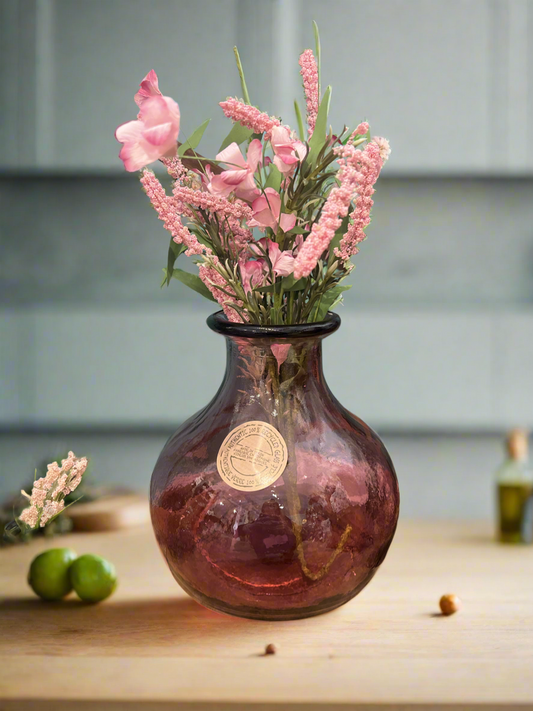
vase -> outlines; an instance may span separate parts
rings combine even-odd
[[[208,317],[208,327],[227,338],[227,366],[222,385],[211,402],[178,429],[165,445],[156,464],[151,481],[151,515],[156,538],[172,574],[183,589],[204,606],[222,612],[243,617],[270,620],[297,619],[330,611],[354,597],[368,584],[383,561],[394,535],[399,511],[399,490],[393,464],[380,438],[365,423],[342,406],[329,389],[322,371],[322,340],[339,329],[340,316],[329,312],[324,322],[284,326],[260,326],[231,322],[220,312]]]

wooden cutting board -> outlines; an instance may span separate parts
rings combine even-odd
[[[533,710],[533,547],[504,547],[493,542],[491,526],[481,523],[402,523],[389,554],[377,576],[357,598],[335,612],[307,620],[265,623],[222,616],[202,608],[181,591],[171,576],[155,544],[151,530],[145,527],[118,532],[71,535],[52,542],[38,540],[29,545],[0,550],[0,711],[104,710],[275,711],[378,709],[423,711],[429,709]],[[95,552],[115,562],[121,581],[115,596],[95,607],[82,604],[73,597],[62,603],[43,603],[34,597],[24,581],[30,560],[42,549],[58,545],[70,545],[80,553]],[[447,619],[438,614],[438,599],[448,591],[462,596],[464,607],[460,613]],[[266,657],[261,654],[269,642],[279,646],[278,654]]]
[[[150,519],[149,507],[145,497],[132,493],[131,494],[115,495],[106,496],[87,503],[78,503],[69,509],[68,514],[72,521],[75,532],[114,531],[149,523]]]

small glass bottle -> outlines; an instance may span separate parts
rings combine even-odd
[[[508,434],[506,441],[507,456],[505,460],[496,472],[498,512],[499,516],[498,537],[501,542],[508,543],[533,543],[533,474],[528,465],[528,441],[526,432],[517,428]]]

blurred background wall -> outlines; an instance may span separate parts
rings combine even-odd
[[[113,134],[117,125],[135,117],[134,93],[147,71],[156,68],[162,90],[180,103],[183,136],[208,117],[213,117],[200,149],[213,155],[229,127],[216,103],[240,90],[231,47],[239,45],[253,103],[294,125],[292,98],[300,96],[298,54],[313,45],[312,20],[318,21],[322,38],[323,84],[333,84],[331,123],[335,129],[367,118],[374,133],[388,137],[394,151],[377,186],[373,220],[356,261],[352,288],[340,310],[344,327],[325,343],[325,375],[342,402],[381,433],[398,468],[404,516],[489,517],[492,507],[492,474],[501,457],[501,436],[511,425],[533,426],[533,2],[521,0],[171,0],[0,0],[0,291],[0,496],[19,486],[39,462],[69,448],[92,457],[96,478],[146,489],[156,456],[170,432],[214,395],[224,369],[224,344],[203,323],[213,306],[178,283],[158,289],[169,241],[134,176],[124,173]]]

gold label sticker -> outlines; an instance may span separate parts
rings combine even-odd
[[[219,450],[217,458],[217,469],[222,479],[230,486],[241,491],[257,491],[265,488],[274,483],[281,475],[285,469],[288,457],[287,447],[284,439],[275,427],[265,422],[259,421],[250,421],[239,426],[232,430],[224,440]]]

